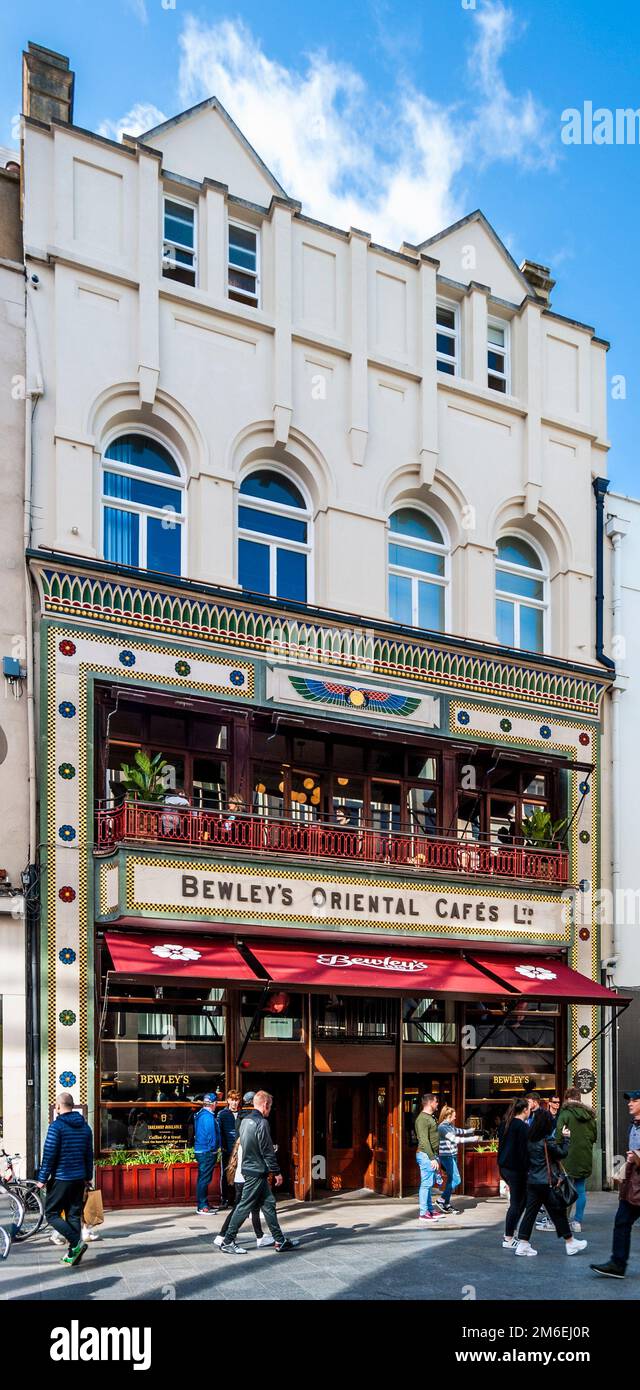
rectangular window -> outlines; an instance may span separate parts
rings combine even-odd
[[[250,227],[230,222],[228,242],[228,295],[231,300],[257,307],[259,300],[258,232]]]
[[[459,374],[459,348],[458,307],[450,302],[439,302],[436,306],[436,367],[438,371],[452,376]]]
[[[509,347],[509,326],[505,321],[488,319],[488,387],[504,394],[510,394]]]
[[[194,206],[165,196],[164,203],[163,222],[162,273],[164,277],[192,286],[196,285],[196,211]]]

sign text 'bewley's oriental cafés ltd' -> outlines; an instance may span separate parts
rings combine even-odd
[[[161,864],[137,860],[129,864],[127,913],[175,910],[176,914],[241,923],[260,922],[295,922],[300,919],[349,923],[372,922],[397,930],[477,928],[479,935],[507,929],[520,936],[534,935],[563,940],[567,934],[571,904],[569,898],[545,893],[527,895],[453,892],[430,885],[398,885],[394,880],[294,876],[224,868],[219,871],[192,867],[186,872],[183,864]]]

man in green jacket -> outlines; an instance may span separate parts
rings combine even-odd
[[[593,1110],[583,1102],[580,1091],[576,1087],[566,1090],[563,1104],[557,1118],[556,1138],[560,1137],[564,1125],[570,1129],[569,1151],[563,1165],[572,1179],[577,1192],[575,1219],[570,1223],[574,1232],[581,1232],[587,1198],[586,1181],[591,1175],[593,1163],[593,1147],[597,1139],[597,1122]]]
[[[439,1139],[438,1128],[434,1113],[437,1107],[437,1099],[433,1093],[425,1093],[421,1099],[422,1108],[415,1121],[415,1132],[419,1143],[416,1156],[420,1174],[419,1199],[419,1223],[426,1225],[443,1218],[443,1213],[434,1213],[432,1203],[432,1192],[435,1175],[439,1167],[438,1159]]]

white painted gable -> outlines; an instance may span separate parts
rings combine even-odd
[[[420,248],[440,262],[440,274],[458,282],[466,284],[475,281],[488,286],[494,296],[519,304],[529,290],[526,282],[504,246],[481,214],[476,213],[426,242]]]
[[[268,207],[273,195],[282,195],[284,191],[225,111],[214,98],[139,137],[143,143],[162,151],[164,169],[200,182],[207,177],[227,185],[231,194]]]

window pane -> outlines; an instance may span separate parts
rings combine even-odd
[[[410,823],[412,830],[424,834],[434,833],[437,822],[437,796],[435,790],[424,788],[411,788],[408,793],[408,806]]]
[[[439,528],[433,520],[422,512],[407,508],[403,508],[397,511],[390,516],[389,527],[391,532],[398,533],[404,536],[411,536],[438,544],[444,544],[444,538]]]
[[[533,609],[523,605],[520,610],[520,645],[523,649],[533,651],[543,651],[543,611],[539,609]]]
[[[229,225],[229,259],[232,263],[255,271],[257,255],[257,232],[234,225]]]
[[[104,470],[104,492],[106,496],[117,498],[156,508],[167,508],[176,513],[180,513],[182,500],[181,493],[178,489],[166,487],[127,475],[114,473]]]
[[[436,308],[436,318],[437,324],[451,329],[455,329],[455,310],[438,305]]]
[[[307,597],[307,555],[301,553],[278,548],[277,553],[277,596],[281,598],[306,601]]]
[[[370,763],[369,768],[370,772],[375,774],[394,775],[401,778],[404,774],[405,751],[403,746],[390,745],[392,746],[373,747],[370,752]]]
[[[268,547],[255,542],[240,539],[238,548],[239,564],[239,582],[242,588],[267,595],[270,591],[270,576],[269,551]]]
[[[505,373],[505,360],[504,355],[490,350],[488,353],[488,364],[489,370],[501,373]]]
[[[124,435],[111,443],[105,453],[105,458],[140,468],[145,468],[155,471],[180,476],[180,470],[168,451],[159,443],[143,435]]]
[[[441,360],[437,360],[436,365],[438,371],[451,375],[455,375],[455,368],[453,363]]]
[[[506,380],[493,376],[489,373],[488,380],[488,385],[490,389],[506,394]]]
[[[455,355],[455,340],[442,333],[438,333],[436,337],[436,347],[438,352],[454,357]]]
[[[227,803],[227,769],[226,762],[198,758],[194,760],[193,775],[193,792],[192,803],[194,807],[201,809],[223,809]]]
[[[538,570],[542,569],[540,558],[531,546],[523,540],[513,537],[506,537],[499,540],[497,544],[497,553],[500,559],[516,564]]]
[[[179,576],[181,572],[181,525],[166,518],[161,519],[149,516],[147,520],[147,568]]]
[[[364,750],[361,745],[337,742],[333,746],[333,767],[335,772],[340,774],[362,772],[364,768]]]
[[[194,232],[195,210],[169,200],[165,200],[164,234],[166,239],[193,248],[194,244]]]
[[[497,639],[500,644],[513,647],[515,640],[515,610],[514,605],[503,600],[498,600],[496,604],[496,617]]]
[[[496,576],[496,587],[500,592],[509,593],[528,598],[543,600],[544,596],[544,586],[543,581],[534,578],[498,570]]]
[[[418,570],[424,573],[444,575],[445,557],[441,554],[436,554],[397,544],[392,542],[389,548],[389,560],[390,564],[413,570]]]
[[[399,783],[379,783],[373,782],[371,788],[371,820],[374,829],[386,831],[399,831],[401,823],[401,792]]]
[[[104,558],[115,563],[138,566],[139,562],[139,515],[119,509],[104,507]]]
[[[247,273],[243,273],[237,270],[231,269],[229,272],[229,286],[250,296],[255,297],[256,293],[256,285],[255,278]]]
[[[325,740],[319,737],[310,736],[306,738],[293,737],[293,756],[297,765],[320,767],[325,767],[327,760],[327,752]]]
[[[488,339],[489,343],[497,345],[501,347],[505,347],[505,327],[489,324],[488,329]]]
[[[239,506],[239,526],[242,528],[304,543],[307,539],[307,527],[306,523],[295,518],[260,510],[251,507]]]
[[[259,814],[274,816],[282,816],[284,809],[284,772],[280,769],[271,769],[258,765],[257,770],[254,766],[253,809]]]
[[[267,470],[259,470],[250,474],[242,483],[239,490],[240,494],[257,498],[269,503],[277,503],[306,509],[303,497],[296,485],[282,474]]]
[[[410,579],[392,573],[389,577],[389,604],[390,616],[392,620],[406,625],[412,625],[413,621],[412,614],[412,606],[411,583]]]
[[[364,817],[364,781],[359,778],[334,777],[332,785],[333,797],[333,821],[340,829],[356,828],[362,824]]]
[[[418,586],[419,607],[418,622],[420,627],[440,631],[444,630],[444,587],[420,582]]]
[[[420,753],[410,753],[408,757],[408,773],[409,777],[430,780],[436,780],[437,774],[437,758]]]
[[[547,782],[546,774],[542,773],[537,773],[529,780],[525,777],[525,782],[524,791],[525,795],[542,798],[546,796]]]
[[[151,712],[150,716],[149,731],[149,738],[155,745],[182,748],[186,741],[186,732],[185,717],[178,715]]]
[[[191,732],[190,743],[193,748],[204,749],[226,749],[228,745],[228,726],[213,719],[197,717],[191,721]]]

